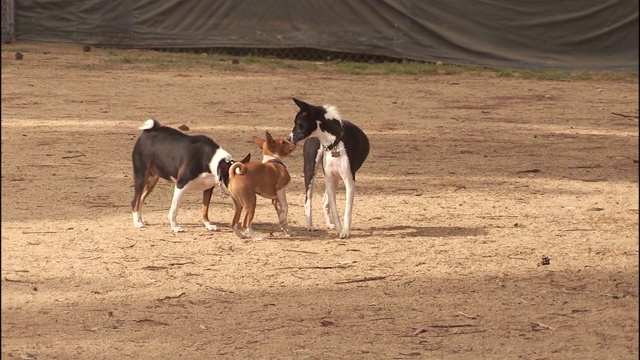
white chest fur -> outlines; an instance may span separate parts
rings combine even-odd
[[[330,177],[338,176],[348,174],[350,171],[350,166],[346,151],[343,144],[339,143],[334,149],[330,150],[320,149],[323,153],[323,165],[325,176]]]

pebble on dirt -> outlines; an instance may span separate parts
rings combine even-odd
[[[23,54],[19,52],[16,52],[15,54],[15,58],[18,60],[22,60],[23,58]]]

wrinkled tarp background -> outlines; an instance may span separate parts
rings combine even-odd
[[[15,39],[22,40],[80,43],[108,47],[131,48],[208,48],[225,47],[248,48],[309,48],[321,50],[378,55],[411,60],[441,61],[454,64],[520,68],[542,68],[566,70],[638,71],[638,0],[537,0],[533,1],[497,0],[271,0],[15,0]]]

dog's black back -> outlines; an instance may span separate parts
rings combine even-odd
[[[220,164],[216,164],[217,168],[211,169],[211,162],[215,154],[221,147],[209,137],[202,135],[191,136],[169,127],[160,125],[156,120],[153,127],[143,131],[133,148],[132,159],[134,166],[134,171],[143,173],[135,173],[140,179],[145,178],[144,171],[153,171],[158,176],[166,180],[175,181],[178,188],[182,188],[190,181],[204,173],[217,173],[218,177],[226,186],[228,182],[228,168],[231,164],[224,158],[220,160]]]

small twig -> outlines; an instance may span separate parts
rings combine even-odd
[[[108,204],[110,203],[104,204],[95,203],[93,204],[88,204],[87,206],[91,208],[117,208],[128,207],[128,205],[122,205]]]
[[[619,113],[613,112],[611,114],[624,117],[633,118],[639,118],[639,116],[637,115],[631,115]]]
[[[59,231],[24,231],[21,233],[26,234],[46,234],[59,233]]]
[[[82,154],[78,154],[80,155],[64,156],[63,155],[62,159],[67,159],[76,158],[83,157],[86,155]]]
[[[152,266],[146,266],[141,269],[148,270],[164,270],[168,268],[165,266],[156,266],[150,265]]]
[[[392,320],[396,320],[395,319],[394,317],[382,317],[380,318],[368,319],[367,321],[373,322],[374,321]]]
[[[348,280],[336,282],[335,284],[344,284],[353,283],[364,282],[380,280],[386,279],[389,276],[377,276],[373,277],[367,277],[360,279]]]
[[[538,173],[542,171],[539,169],[530,169],[528,170],[524,170],[516,172],[516,174],[527,173]]]
[[[603,167],[599,164],[596,165],[588,166],[583,166],[567,167],[570,169],[591,169]]]
[[[532,328],[535,330],[536,327],[539,327],[545,329],[552,330],[556,330],[556,329],[550,326],[540,323],[532,323]]]
[[[425,327],[438,328],[453,328],[472,327],[476,327],[479,325],[471,324],[455,324],[453,325],[428,325]]]
[[[28,281],[22,280],[18,280],[10,279],[6,277],[4,277],[4,281],[10,282],[21,283],[31,283]]]
[[[517,218],[521,216],[519,215],[477,215],[478,218],[488,219],[507,218]]]
[[[310,254],[317,254],[317,252],[308,251],[300,250],[288,249],[284,249],[284,251],[294,252]]]
[[[157,239],[157,240],[173,243],[179,243],[192,242],[189,240],[175,240],[161,239]]]
[[[611,297],[615,299],[618,299],[624,297],[624,294],[614,294],[604,293],[600,295],[605,296]]]
[[[188,262],[184,262],[170,263],[167,265],[171,266],[178,266],[190,264],[194,264],[194,262],[192,261],[186,261]]]
[[[329,266],[318,266],[298,267],[283,267],[275,269],[277,270],[283,270],[298,269],[302,270],[317,269],[321,269],[321,270],[325,269],[329,269],[346,268],[353,266],[354,265],[348,264],[339,264],[341,265]]]
[[[475,319],[478,317],[476,316],[468,315],[462,312],[459,312],[457,313],[469,319]]]
[[[187,293],[183,292],[177,295],[171,296],[165,296],[164,298],[156,299],[159,301],[163,301],[169,299],[174,299],[179,298]]]

